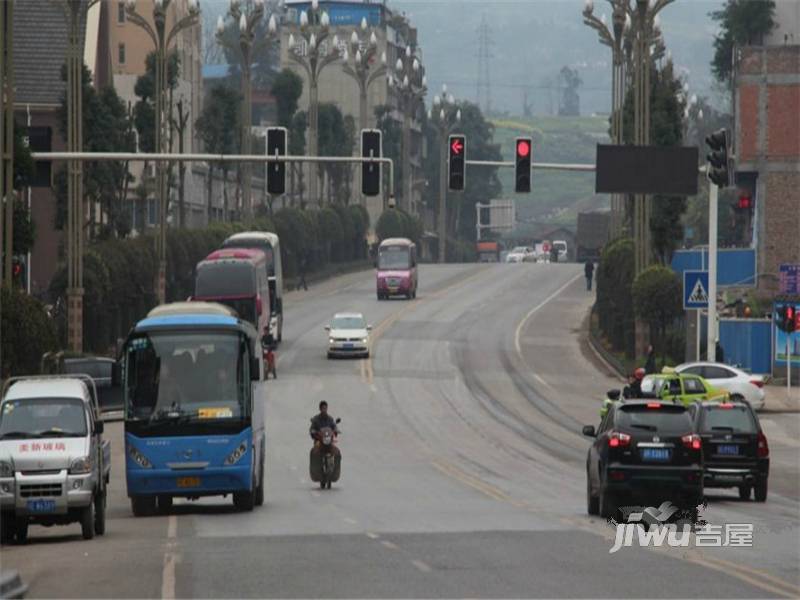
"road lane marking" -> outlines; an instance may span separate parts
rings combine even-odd
[[[387,540],[382,540],[381,543],[386,548],[394,550],[398,549],[398,546],[391,542]]]
[[[358,524],[356,523],[358,522],[354,519],[347,517],[343,518],[343,520],[349,524],[354,525]]]
[[[544,378],[537,374],[533,374],[534,379],[535,379],[540,383],[545,386],[552,389],[551,387]]]
[[[478,478],[466,473],[448,462],[438,459],[431,462],[432,466],[441,472],[471,487],[497,501],[508,503],[518,508],[525,508],[526,504],[513,499],[498,488]]]
[[[371,532],[366,532],[366,536],[371,539],[374,540],[378,539],[379,537],[379,535]]]
[[[707,556],[698,556],[697,559],[701,564],[712,563],[717,565],[726,572],[734,569],[738,571],[743,571],[749,575],[756,579],[762,579],[765,583],[784,589],[780,592],[794,598],[800,597],[800,587],[772,575],[765,571],[742,564],[736,563],[724,559]]]
[[[581,274],[579,273],[559,288],[544,300],[529,311],[523,319],[519,323],[515,333],[515,347],[518,354],[522,359],[521,343],[520,343],[521,333],[527,322],[534,314],[559,295],[568,287],[580,278]]]
[[[422,561],[418,560],[411,560],[411,563],[418,569],[422,572],[426,573],[430,573],[432,571],[431,567]]]
[[[176,583],[175,572],[175,566],[177,558],[174,548],[174,543],[177,533],[177,518],[175,514],[168,516],[167,541],[167,550],[165,551],[162,572],[162,581],[161,598],[171,600],[175,598]]]

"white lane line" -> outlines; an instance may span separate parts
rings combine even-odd
[[[371,532],[366,532],[366,536],[371,539],[374,540],[378,539],[379,537],[380,536],[376,534]]]
[[[346,516],[343,520],[349,524],[354,525],[358,524],[356,523],[358,522],[354,519],[347,517]]]
[[[168,517],[167,542],[167,549],[164,555],[164,559],[162,571],[162,581],[161,598],[171,600],[175,598],[176,579],[175,574],[176,555],[173,550],[175,540],[177,532],[177,518],[175,514]]]
[[[382,540],[381,543],[386,548],[395,550],[398,549],[398,546],[391,542],[387,540]]]
[[[522,331],[527,322],[534,314],[564,291],[568,287],[583,275],[579,273],[559,288],[539,304],[530,310],[524,318],[520,322],[515,333],[515,343],[516,351],[521,358],[522,356],[520,340]]]
[[[431,567],[422,561],[418,560],[411,560],[411,563],[418,569],[422,572],[426,573],[430,573],[432,571]]]
[[[537,374],[533,374],[534,379],[535,379],[544,386],[551,387],[544,378]]]

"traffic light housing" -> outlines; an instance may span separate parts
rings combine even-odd
[[[27,271],[26,256],[16,255],[12,257],[12,268],[11,272],[12,276],[12,285],[17,288],[26,289],[27,287]]]
[[[364,196],[376,196],[380,194],[381,182],[381,162],[365,162],[361,164],[361,191]],[[364,129],[361,133],[361,154],[362,158],[382,158],[382,131],[373,129]]]
[[[465,158],[466,148],[466,139],[464,135],[450,135],[448,142],[448,151],[449,155],[448,166],[448,189],[452,191],[463,191],[465,186],[465,172],[466,162]]]
[[[286,162],[267,162],[267,192],[272,195],[283,195],[286,191]],[[266,151],[267,157],[283,156],[287,156],[288,136],[287,129],[282,127],[271,127],[267,129]]]
[[[515,145],[515,193],[529,193],[531,190],[531,174],[532,152],[532,138],[516,138]]]
[[[723,128],[713,133],[706,137],[706,143],[709,147],[710,151],[707,155],[707,160],[708,178],[721,189],[732,185],[731,177],[732,173],[729,154],[729,142],[727,130]]]
[[[783,314],[783,323],[784,325],[783,330],[788,333],[794,332],[796,327],[796,311],[794,305],[790,304],[784,305]]]

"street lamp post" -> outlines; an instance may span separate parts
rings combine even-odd
[[[153,17],[154,26],[136,11],[136,0],[126,0],[126,13],[129,20],[147,33],[153,43],[156,52],[155,95],[155,147],[159,153],[167,152],[166,144],[168,136],[165,131],[169,118],[167,114],[167,56],[168,50],[179,33],[198,24],[200,11],[197,0],[188,0],[189,12],[167,30],[167,11],[172,0],[154,0]],[[158,239],[159,269],[157,290],[159,304],[166,302],[166,238],[168,205],[167,174],[167,165],[160,161],[156,163],[160,222],[160,230]]]
[[[13,1],[0,4],[0,62],[0,213],[3,217],[0,221],[0,253],[5,253],[5,259],[2,266],[2,280],[7,285],[12,286],[13,217],[14,192],[13,187],[13,165],[14,123],[13,112],[14,94],[13,71],[13,17],[14,5]]]
[[[439,135],[440,157],[440,170],[438,215],[437,219],[438,231],[439,263],[446,263],[447,208],[446,203],[447,183],[448,137],[461,121],[461,110],[456,104],[454,97],[447,92],[447,87],[445,83],[442,87],[442,96],[434,96],[433,107],[428,114],[429,121],[436,129]]]
[[[231,0],[228,15],[238,24],[239,32],[239,38],[238,49],[240,53],[242,71],[241,75],[242,105],[241,147],[242,153],[248,155],[252,153],[252,137],[251,133],[252,117],[252,75],[253,57],[264,46],[272,41],[277,33],[277,23],[274,14],[270,16],[268,27],[268,35],[261,39],[256,39],[256,31],[265,13],[265,0],[256,0],[249,6],[249,10],[242,9],[240,0]],[[243,177],[243,209],[248,217],[253,217],[252,186],[252,163],[244,163],[242,167]],[[224,37],[225,27],[223,19],[220,15],[217,23],[216,36],[217,42],[222,46],[228,46],[227,42]]]
[[[389,83],[396,88],[403,116],[403,132],[402,177],[403,183],[401,207],[409,211],[413,210],[412,195],[412,185],[413,175],[411,171],[411,122],[420,103],[427,93],[427,82],[421,62],[411,47],[406,46],[404,58],[398,58],[395,67],[396,75],[390,75]]]
[[[612,28],[608,26],[605,14],[599,19],[593,14],[594,8],[593,0],[586,0],[583,13],[584,23],[597,31],[601,42],[612,49],[612,89],[611,132],[612,143],[619,145],[623,143],[623,110],[626,87],[625,82],[625,38],[631,30],[631,20],[627,12],[628,0],[608,0],[612,7]],[[618,194],[611,194],[611,238],[620,236],[622,227],[623,197]]]
[[[374,31],[370,33],[368,40],[359,39],[358,32],[353,30],[350,40],[350,48],[345,48],[342,57],[344,63],[342,68],[344,72],[355,80],[359,87],[359,126],[361,130],[368,129],[368,92],[371,85],[387,72],[386,65],[387,59],[385,50],[381,53],[379,66],[375,60],[378,50],[378,41]],[[360,29],[366,36],[368,26],[366,18],[362,18]],[[358,155],[359,151],[357,146],[354,150],[354,155]]]
[[[330,20],[328,14],[320,9],[318,0],[312,0],[310,11],[302,11],[300,15],[300,25],[299,34],[304,44],[301,48],[290,32],[288,43],[288,56],[305,70],[309,80],[309,155],[318,157],[318,119],[319,97],[318,83],[321,72],[340,57],[338,36],[334,35],[329,45],[326,41],[330,32]],[[310,169],[310,195],[312,200],[318,200],[318,172],[316,163],[312,163]]]

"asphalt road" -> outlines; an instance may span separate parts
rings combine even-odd
[[[770,499],[764,504],[741,502],[728,491],[713,494],[704,516],[711,524],[753,523],[753,548],[627,548],[610,555],[615,530],[602,520],[586,516],[584,466],[588,440],[579,435],[582,423],[596,423],[602,393],[618,384],[580,343],[581,323],[591,300],[583,287],[580,265],[423,265],[418,300],[377,302],[371,272],[343,277],[288,296],[284,343],[278,351],[278,379],[262,386],[267,405],[268,455],[266,504],[251,513],[235,513],[228,498],[176,503],[172,515],[133,519],[125,493],[121,425],[108,426],[114,456],[107,536],[82,542],[78,527],[31,528],[29,545],[2,547],[2,567],[20,570],[34,597],[793,597],[800,596],[799,565],[798,414],[772,414],[764,417],[773,457]],[[322,398],[329,401],[332,414],[341,418],[342,479],[328,492],[308,480],[308,421]],[[326,360],[324,324],[334,311],[361,310],[375,327],[371,360]]]

